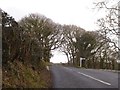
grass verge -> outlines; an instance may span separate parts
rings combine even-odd
[[[30,65],[23,64],[23,63],[19,61],[14,61],[16,62],[9,62],[9,68],[3,68],[2,75],[3,73],[3,79],[2,77],[3,81],[2,79],[3,83],[2,81],[3,85],[3,88],[50,88],[52,86],[51,83],[51,75],[50,71],[46,70],[46,68],[42,69],[43,70],[39,69],[32,69],[34,68]]]

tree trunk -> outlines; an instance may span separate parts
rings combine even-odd
[[[76,58],[76,65],[79,66],[80,66],[80,55],[79,50],[76,55],[77,55]]]

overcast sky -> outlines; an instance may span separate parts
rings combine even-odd
[[[92,9],[94,5],[93,4],[94,1],[97,1],[95,0],[0,0],[0,8],[2,9],[12,16],[18,21],[19,20],[26,15],[30,14],[31,13],[38,13],[42,14],[51,19],[55,22],[57,23],[64,24],[73,24],[85,29],[86,30],[95,30],[96,26],[95,22],[100,15]],[[66,57],[60,53],[55,51],[54,53],[54,57],[50,60],[54,62],[62,62],[59,60],[66,61]]]
[[[95,25],[94,24],[96,19],[96,15],[92,9],[93,3],[96,0],[0,0],[0,8],[1,8],[7,12],[17,20],[18,20],[22,19],[20,18],[31,13],[39,13],[44,15],[49,18],[50,18],[54,21],[63,24],[74,24],[83,28],[87,30],[93,30],[95,29]]]

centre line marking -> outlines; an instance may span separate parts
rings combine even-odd
[[[112,85],[109,83],[101,80],[88,75],[80,72],[78,72],[78,73],[90,78],[100,82],[107,85]]]

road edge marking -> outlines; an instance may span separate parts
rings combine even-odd
[[[79,72],[78,73],[90,78],[94,80],[98,81],[102,83],[110,86],[111,84],[107,82],[101,80],[93,77],[89,75]]]

